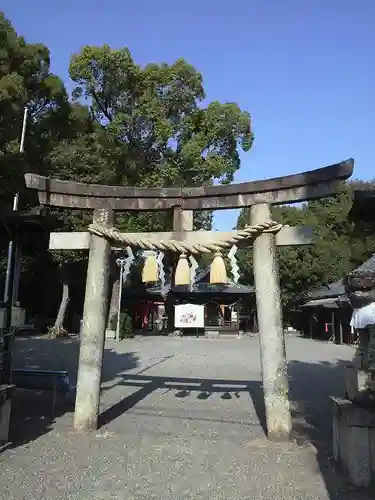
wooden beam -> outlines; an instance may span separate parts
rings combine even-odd
[[[129,236],[135,239],[145,237],[152,240],[165,241],[175,240],[193,243],[206,243],[209,241],[216,241],[227,238],[236,234],[234,231],[230,232],[192,231],[184,231],[182,232],[167,232],[145,233],[128,233]],[[87,232],[52,232],[50,235],[50,241],[49,250],[86,250],[89,248],[90,234]],[[309,245],[313,243],[313,238],[312,229],[307,227],[283,227],[276,236],[276,242],[277,246],[284,246]],[[241,245],[239,247],[249,245],[249,240]],[[112,249],[119,248],[113,245]]]

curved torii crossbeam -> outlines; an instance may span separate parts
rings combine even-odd
[[[185,210],[215,210],[246,207],[261,203],[267,203],[273,205],[298,202],[330,196],[336,193],[340,181],[348,179],[353,173],[354,159],[349,159],[327,167],[297,174],[264,180],[243,183],[203,187],[161,188],[143,188],[86,184],[49,178],[30,173],[25,174],[26,187],[37,190],[40,203],[44,205],[68,207],[74,209],[94,209],[107,207],[117,211],[144,211],[165,210],[178,206]]]
[[[140,188],[86,184],[47,178],[30,173],[25,175],[26,187],[37,190],[41,204],[76,209],[94,209],[92,228],[98,226],[98,232],[68,234],[76,241],[68,248],[81,249],[90,248],[81,339],[74,426],[78,430],[92,430],[98,427],[102,363],[107,316],[109,263],[111,240],[103,229],[112,227],[115,211],[148,211],[174,209],[174,233],[150,233],[149,240],[182,241],[193,244],[215,243],[215,233],[193,231],[192,210],[211,210],[250,207],[250,223],[253,228],[264,228],[271,224],[271,205],[300,202],[332,196],[338,192],[340,182],[349,178],[353,173],[354,159],[349,159],[335,165],[299,174],[247,183],[202,187],[164,188]],[[304,228],[283,228],[277,233],[263,232],[253,236],[253,264],[262,364],[262,375],[268,439],[288,439],[291,431],[291,416],[288,395],[288,385],[277,260],[275,248],[277,244],[310,244],[311,240],[295,233]],[[55,239],[55,243],[49,248],[68,249]],[[228,233],[225,237],[219,235],[221,240],[232,241],[234,236]],[[120,233],[115,237],[125,241]],[[65,233],[55,233],[63,238]],[[127,235],[133,239],[139,235]]]

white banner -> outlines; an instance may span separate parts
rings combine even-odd
[[[175,328],[204,328],[204,305],[188,304],[181,304],[175,306]]]

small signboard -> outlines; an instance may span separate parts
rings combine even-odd
[[[204,305],[188,304],[181,304],[175,306],[175,328],[204,328]]]

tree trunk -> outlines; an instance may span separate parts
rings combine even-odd
[[[69,294],[69,287],[68,283],[65,282],[62,284],[63,286],[62,296],[57,316],[55,321],[54,326],[55,329],[59,329],[64,327],[64,325],[66,314],[70,299]]]
[[[69,281],[68,280],[66,265],[63,264],[61,268],[62,295],[58,312],[53,328],[51,333],[55,336],[65,336],[67,333],[64,327],[67,312],[70,299]]]

